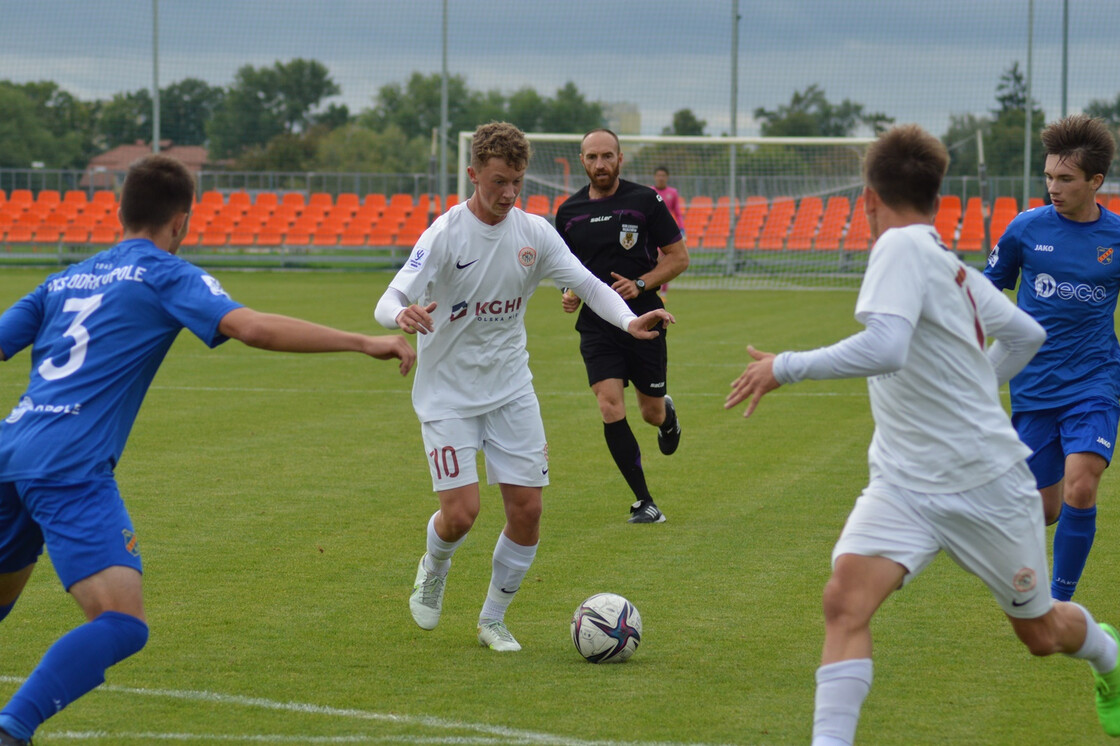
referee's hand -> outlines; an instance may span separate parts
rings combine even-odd
[[[659,329],[654,328],[662,323],[669,324],[675,323],[675,318],[664,309],[655,309],[632,320],[628,326],[628,331],[634,338],[647,340],[657,338],[661,333]]]

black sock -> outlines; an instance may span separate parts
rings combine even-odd
[[[604,433],[608,448],[619,470],[637,499],[642,501],[652,500],[647,487],[641,462],[640,448],[625,418],[613,423],[604,423]]]

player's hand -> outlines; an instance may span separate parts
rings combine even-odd
[[[743,416],[748,417],[753,413],[762,397],[767,393],[777,388],[781,385],[773,375],[773,366],[774,354],[756,350],[753,346],[748,345],[747,350],[755,362],[750,363],[745,370],[731,385],[731,392],[727,397],[724,405],[725,409],[730,409],[745,400],[750,399]]]
[[[399,313],[396,320],[400,329],[410,334],[418,333],[426,334],[434,330],[434,322],[430,314],[436,309],[437,304],[433,302],[424,308],[414,304],[409,306]]]
[[[657,338],[661,332],[653,328],[661,323],[670,324],[675,323],[675,319],[666,309],[655,309],[632,320],[628,326],[628,331],[634,338],[647,340]]]
[[[581,303],[581,299],[573,292],[568,288],[562,295],[562,307],[565,313],[574,313],[579,307]]]
[[[611,275],[616,281],[610,286],[616,292],[625,300],[630,300],[638,297],[640,293],[634,280],[625,277],[613,271]]]
[[[404,337],[397,335],[388,335],[384,336],[367,337],[365,353],[370,356],[380,360],[400,359],[399,369],[402,376],[407,375],[415,363],[416,359],[416,352]]]

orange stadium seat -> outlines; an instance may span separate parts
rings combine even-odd
[[[794,217],[796,206],[794,200],[787,196],[779,196],[774,199],[761,232],[758,243],[758,248],[765,250],[779,250],[783,248],[788,231]]]
[[[757,241],[769,210],[769,203],[766,197],[755,195],[747,197],[737,219],[734,238],[735,249],[748,250],[757,248]]]
[[[1044,206],[1046,203],[1042,198],[1036,197],[1031,197],[1028,201],[1028,209],[1033,209]],[[1116,207],[1120,207],[1119,203]]]
[[[984,219],[982,203],[980,197],[970,197],[967,201],[962,219],[959,235],[956,246],[957,252],[976,252],[982,250],[984,239]]]
[[[31,243],[33,236],[33,229],[28,226],[20,224],[13,224],[8,227],[6,239],[8,243]]]
[[[996,198],[993,204],[989,225],[989,231],[991,246],[996,245],[1002,236],[1010,222],[1018,215],[1018,205],[1015,197],[1005,196]]]
[[[550,200],[546,195],[540,194],[533,194],[528,197],[526,204],[525,211],[529,213],[541,216],[545,216],[549,214],[551,207]]]
[[[90,234],[90,229],[84,226],[71,225],[66,227],[62,235],[62,241],[67,244],[84,244],[89,242]]]
[[[713,210],[710,218],[701,236],[697,237],[704,248],[724,248],[727,244],[731,229],[731,209],[725,197],[724,202]]]
[[[956,195],[942,195],[934,224],[945,246],[949,247],[953,246],[961,214],[961,205],[960,198]]]
[[[686,235],[700,239],[714,211],[713,203],[710,197],[698,196],[689,202],[685,210],[685,219],[684,228]]]
[[[335,203],[335,209],[343,208],[351,214],[355,214],[361,206],[361,201],[356,193],[343,192],[338,194]]]
[[[806,196],[801,199],[794,217],[787,240],[787,248],[795,250],[803,250],[811,248],[819,227],[823,211],[823,202],[819,196]]]
[[[232,247],[242,248],[254,245],[256,241],[257,232],[243,227],[237,227],[229,233],[228,244]]]
[[[61,239],[63,227],[59,225],[41,225],[33,231],[33,242],[41,244],[57,244]]]
[[[285,245],[290,246],[309,246],[312,240],[310,231],[298,229],[293,226],[285,235]]]
[[[843,196],[832,196],[827,200],[821,220],[820,227],[813,245],[814,250],[832,251],[839,250],[844,228],[848,222],[851,211],[851,206],[848,198]]]
[[[288,192],[283,195],[280,205],[294,209],[297,212],[302,212],[306,205],[303,194],[299,192]]]
[[[117,243],[120,236],[120,232],[118,228],[108,225],[97,225],[90,231],[90,243],[98,245],[111,245]]]
[[[257,234],[256,239],[257,245],[265,247],[278,248],[284,244],[285,235],[284,231],[262,228]]]
[[[353,247],[362,246],[366,245],[370,229],[370,223],[362,221],[352,221],[342,233],[339,239],[340,246]]]
[[[27,189],[13,189],[8,198],[8,203],[21,204],[27,207],[34,203],[34,198],[32,192]]]
[[[220,192],[212,190],[210,190],[203,192],[198,204],[206,205],[210,205],[217,209],[219,209],[224,206],[225,202],[224,198]]]
[[[851,218],[844,241],[844,251],[867,251],[871,242],[871,230],[863,206],[863,198],[861,194],[856,200],[853,206]]]
[[[329,193],[321,192],[312,192],[306,205],[309,207],[322,208],[324,211],[334,206],[334,201],[332,197]]]
[[[253,203],[254,207],[261,209],[266,209],[269,213],[274,212],[279,204],[279,199],[277,194],[273,192],[258,192]]]

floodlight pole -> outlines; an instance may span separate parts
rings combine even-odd
[[[442,61],[439,136],[439,164],[438,185],[440,200],[446,200],[448,183],[447,171],[448,99],[448,0],[443,0],[442,17]],[[446,205],[441,206],[446,212]]]
[[[1061,101],[1061,118],[1067,117],[1068,71],[1068,42],[1069,20],[1069,11],[1068,0],[1063,0],[1062,40]]]
[[[1026,92],[1024,106],[1025,117],[1024,128],[1024,179],[1022,205],[1024,209],[1029,202],[1030,192],[1032,138],[1032,89],[1034,0],[1029,0],[1028,7],[1027,59],[1026,80]]]
[[[729,176],[728,189],[730,214],[727,247],[726,271],[728,275],[734,274],[735,267],[734,254],[734,245],[738,211],[736,200],[737,147],[733,142],[729,147]],[[729,135],[737,137],[738,50],[739,30],[739,0],[732,0],[731,37],[731,58],[730,127]]]
[[[153,35],[152,72],[153,79],[152,88],[152,153],[160,153],[160,107],[159,72],[159,59],[158,42],[159,32],[158,9],[158,0],[152,0]]]

